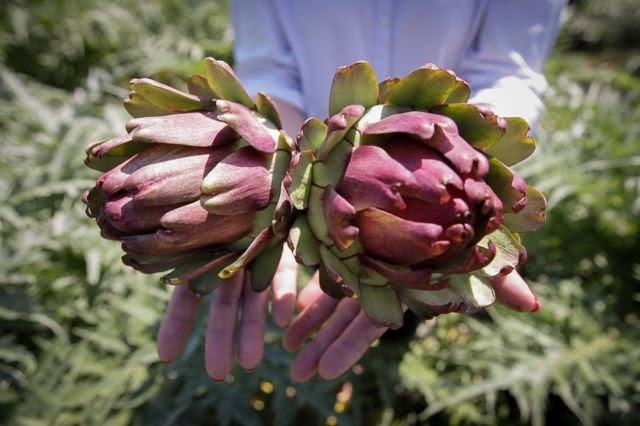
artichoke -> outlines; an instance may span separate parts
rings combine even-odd
[[[92,189],[83,195],[88,215],[96,220],[104,237],[121,241],[125,254],[122,259],[125,264],[146,273],[167,272],[162,281],[169,284],[188,284],[192,291],[202,294],[210,292],[225,279],[244,267],[251,268],[253,289],[261,290],[268,286],[279,261],[283,240],[292,221],[291,208],[281,187],[291,156],[290,144],[283,132],[274,104],[266,94],[259,93],[254,102],[226,63],[208,58],[204,60],[206,76],[194,75],[187,82],[189,94],[149,79],[135,79],[130,82],[131,93],[124,107],[135,117],[126,124],[127,135],[93,143],[87,148],[86,165],[103,172]]]
[[[489,277],[508,274],[527,258],[517,232],[535,230],[545,222],[545,198],[508,167],[530,156],[535,146],[526,121],[520,118],[499,118],[488,107],[466,103],[470,93],[469,85],[450,71],[427,64],[402,78],[388,79],[379,83],[371,66],[364,61],[339,69],[334,77],[330,95],[329,118],[324,121],[311,117],[304,123],[298,136],[287,188],[293,207],[300,212],[289,234],[288,243],[299,263],[318,266],[322,290],[337,298],[345,295],[357,297],[368,316],[376,325],[401,325],[404,304],[420,316],[427,318],[446,312],[472,312],[494,303],[495,295]]]

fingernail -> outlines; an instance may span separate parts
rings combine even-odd
[[[530,312],[538,312],[540,310],[541,306],[540,302],[537,296],[533,296],[535,297],[535,304],[534,309]]]

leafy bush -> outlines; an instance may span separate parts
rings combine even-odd
[[[204,56],[213,56],[226,60],[231,59],[231,36],[224,1],[168,0],[141,2],[122,0],[6,0],[0,12],[0,61],[18,72],[27,74],[46,84],[70,90],[81,84],[93,69],[107,69],[112,80],[124,84],[135,74],[154,75],[167,80],[173,74],[188,75]]]

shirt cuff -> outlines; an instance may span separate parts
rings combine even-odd
[[[468,103],[485,104],[491,107],[494,113],[502,117],[522,117],[528,122],[533,131],[537,125],[541,115],[544,110],[544,105],[537,93],[519,78],[515,77],[506,77],[497,81],[490,87],[484,88],[479,90],[471,96]],[[535,89],[542,91],[540,86]]]

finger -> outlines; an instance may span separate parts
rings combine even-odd
[[[315,300],[306,307],[286,329],[283,338],[283,347],[288,351],[293,351],[308,337],[321,326],[332,314],[339,300],[320,292]]]
[[[361,358],[374,341],[380,337],[387,329],[386,327],[376,327],[361,309],[357,316],[340,336],[326,351],[320,360],[318,367],[318,375],[324,379],[329,380],[334,379],[346,371]]]
[[[538,299],[516,270],[507,275],[495,277],[491,279],[497,300],[504,305],[512,309],[523,312],[537,312],[540,308],[540,304]]]
[[[276,325],[283,327],[287,325],[291,318],[295,309],[297,285],[297,275],[298,267],[294,257],[290,249],[285,244],[281,259],[272,281],[273,296],[272,303],[272,317]]]
[[[187,285],[182,286],[178,286],[174,291],[159,329],[157,340],[157,349],[160,359],[165,362],[171,362],[178,358],[192,329],[197,316],[198,308],[201,298],[189,290]]]
[[[229,279],[214,291],[212,296],[207,328],[205,347],[205,363],[207,372],[211,378],[217,381],[223,381],[230,372],[232,367],[234,334],[239,302],[242,292],[243,279],[244,273],[241,271]]]
[[[257,292],[253,291],[249,277],[247,272],[242,295],[242,305],[239,342],[238,345],[238,361],[241,367],[247,370],[252,370],[256,368],[262,359],[263,355],[267,310],[268,294],[268,290]]]
[[[297,299],[297,307],[299,311],[302,311],[320,296],[323,292],[320,287],[319,282],[319,274],[317,270],[312,276],[310,280],[300,292]]]
[[[295,358],[290,368],[290,372],[292,380],[299,383],[306,381],[312,377],[317,371],[319,361],[326,350],[342,333],[356,316],[360,308],[359,304],[355,299],[345,298],[340,301],[333,314],[319,331],[312,341],[307,344]]]

